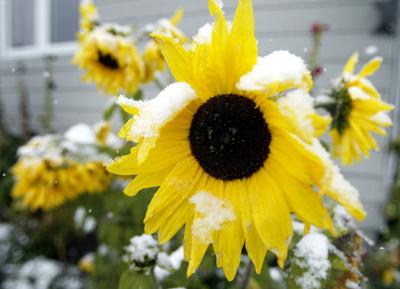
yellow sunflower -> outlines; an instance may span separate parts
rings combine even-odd
[[[143,76],[144,70],[142,61],[130,36],[130,30],[128,27],[106,24],[94,28],[84,39],[80,44],[80,46],[74,57],[73,62],[81,69],[85,70],[86,72],[82,79],[87,82],[93,82],[97,85],[99,89],[114,95],[123,90],[129,95],[136,92]]]
[[[238,268],[243,247],[254,264],[257,272],[261,270],[266,253],[269,249],[277,255],[279,264],[283,266],[293,231],[290,214],[293,213],[308,226],[312,224],[320,228],[334,231],[330,217],[322,202],[322,195],[313,190],[325,176],[324,162],[294,133],[290,123],[280,110],[275,97],[287,90],[296,88],[309,89],[312,85],[310,73],[301,59],[284,51],[275,52],[265,57],[257,58],[257,41],[254,34],[253,8],[251,0],[240,0],[232,25],[226,21],[222,10],[214,0],[209,0],[210,13],[216,17],[215,22],[199,32],[192,44],[183,46],[175,41],[173,37],[161,34],[153,35],[160,43],[162,52],[171,71],[178,82],[171,84],[154,99],[147,101],[137,101],[120,97],[118,102],[124,110],[134,116],[121,129],[120,136],[137,143],[130,153],[117,159],[107,167],[109,171],[121,175],[136,175],[123,192],[132,197],[144,188],[160,186],[148,208],[145,220],[145,233],[150,234],[157,232],[160,243],[167,242],[185,224],[184,244],[185,257],[189,262],[188,273],[189,277],[197,268],[211,243],[216,255],[217,266],[222,267],[228,279],[232,281]]]
[[[90,152],[93,148],[74,144],[55,135],[48,135],[35,137],[24,146],[19,149],[19,158],[12,170],[15,179],[15,183],[12,192],[13,197],[22,202],[23,205],[33,210],[42,209],[46,210],[58,207],[66,201],[73,199],[83,193],[92,193],[105,191],[110,181],[110,176],[105,169],[101,159],[95,159],[91,156],[85,154]],[[82,152],[72,152],[66,154],[67,151],[74,148]],[[94,155],[92,151],[90,155]]]
[[[144,64],[145,68],[145,72],[143,82],[149,82],[153,80],[156,72],[162,72],[165,67],[165,61],[163,55],[162,57],[161,48],[158,42],[151,38],[147,43],[144,50],[143,57]],[[162,33],[169,35],[175,38],[178,42],[182,44],[187,42],[187,38],[185,35],[177,26],[181,20],[183,15],[183,11],[184,10],[180,9],[175,12],[174,16],[170,19],[161,19],[153,29],[152,28],[153,32]]]
[[[341,157],[343,164],[349,164],[353,163],[354,159],[360,161],[362,155],[368,158],[372,149],[376,150],[380,149],[371,132],[381,135],[386,135],[384,128],[392,124],[387,112],[393,109],[393,106],[382,101],[379,93],[367,77],[373,74],[381,66],[382,58],[375,58],[365,65],[358,74],[354,74],[354,70],[358,60],[358,54],[354,53],[350,58],[344,68],[342,75],[337,81],[336,85],[331,91],[330,96],[333,101],[331,105],[326,107],[333,119],[330,134],[333,141],[333,153],[334,157]]]

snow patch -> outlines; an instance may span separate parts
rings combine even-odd
[[[5,289],[25,288],[44,289],[50,288],[51,283],[61,272],[61,266],[58,262],[46,259],[42,257],[37,257],[37,258],[30,260],[22,265],[18,270],[16,278],[13,281],[12,279],[8,280],[3,284]],[[34,283],[34,286],[31,284]]]
[[[314,289],[320,288],[321,282],[323,280],[327,277],[327,273],[330,267],[329,256],[329,251],[330,243],[328,239],[325,235],[317,233],[310,233],[301,239],[294,249],[296,257],[299,257],[295,261],[299,267],[304,269],[305,271],[301,277],[296,280],[300,287],[306,289]]]
[[[378,54],[376,53],[380,50],[379,49],[377,46],[373,45],[370,45],[366,47],[365,50],[365,54],[370,56],[373,55]]]
[[[123,257],[124,261],[129,264],[130,268],[138,270],[144,270],[155,263],[157,256],[159,252],[159,248],[157,240],[150,235],[143,234],[143,235],[131,238],[130,243],[125,249],[126,253]]]
[[[380,112],[370,117],[370,120],[374,121],[376,123],[381,126],[388,126],[392,125],[392,121],[388,115],[388,114],[384,112]]]
[[[279,108],[284,116],[288,117],[295,125],[300,135],[304,135],[307,137],[312,137],[314,134],[314,127],[310,116],[315,113],[313,106],[313,98],[305,91],[301,89],[297,89],[289,92],[284,96],[278,99],[278,104]]]
[[[365,100],[371,98],[369,95],[364,92],[361,88],[354,86],[353,86],[349,88],[348,91],[352,99],[356,99]]]
[[[181,264],[184,259],[184,252],[183,245],[169,255],[163,252],[159,253],[157,257],[157,264],[155,268],[155,275],[158,280],[162,280],[168,276],[174,271],[178,270],[180,268]]]
[[[282,271],[277,268],[271,268],[270,267],[269,272],[271,279],[275,281],[276,282],[280,283],[284,281],[284,277]]]
[[[193,36],[193,41],[197,44],[209,44],[211,41],[212,32],[214,24],[214,23],[207,23],[200,28],[199,29],[197,34]]]
[[[312,145],[308,147],[311,151],[317,155],[325,165],[325,175],[323,181],[322,179],[321,191],[325,192],[331,192],[336,195],[338,200],[340,199],[342,204],[346,204],[347,210],[350,207],[356,208],[362,211],[362,206],[359,197],[359,193],[357,189],[348,181],[344,177],[341,173],[339,168],[331,159],[329,154],[322,145],[319,140],[315,139]]]
[[[179,83],[174,83],[170,85],[162,91],[153,99],[146,101],[135,101],[120,96],[117,101],[118,104],[140,109],[139,110],[138,114],[133,116],[134,120],[131,129],[131,133],[133,141],[138,141],[142,138],[157,137],[159,133],[159,129],[177,113],[183,109],[189,102],[196,98],[195,91],[187,83],[181,82]]]
[[[195,219],[192,226],[192,235],[196,237],[201,241],[205,243],[212,243],[212,233],[221,229],[222,225],[227,222],[234,221],[236,217],[233,210],[231,209],[230,205],[225,202],[221,199],[215,196],[210,193],[204,191],[200,191],[195,195],[190,198],[190,202],[194,205],[197,212],[201,214],[201,217]]]
[[[92,128],[88,125],[83,123],[79,123],[71,127],[66,131],[64,135],[67,140],[80,144],[94,144],[96,143],[96,139],[95,134]]]
[[[276,51],[264,57],[259,57],[257,62],[251,71],[243,76],[241,78],[237,86],[238,89],[250,91],[260,91],[267,90],[271,84],[278,83],[287,83],[289,82],[298,85],[302,84],[304,76],[309,73],[303,59],[292,54],[287,51],[279,50],[281,51]]]

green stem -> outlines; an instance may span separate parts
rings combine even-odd
[[[7,131],[5,124],[4,117],[4,105],[2,97],[1,82],[1,78],[0,81],[0,139],[2,140],[6,138],[4,137],[8,134]]]
[[[321,43],[321,37],[322,33],[316,33],[313,37],[313,45],[310,53],[309,64],[311,71],[312,71],[318,67],[318,62],[319,54]]]
[[[251,261],[249,259],[249,262],[246,267],[245,270],[244,276],[241,283],[240,282],[239,289],[247,289],[249,284],[250,278],[252,272],[253,266]]]
[[[19,94],[19,109],[21,117],[21,132],[23,140],[26,141],[30,138],[31,133],[30,122],[30,116],[28,106],[28,93],[25,82],[24,75],[26,71],[25,65],[22,61],[18,61],[17,64],[17,83]]]
[[[153,267],[150,272],[151,279],[153,283],[155,289],[159,289],[161,288],[158,283],[157,279],[154,272],[154,267]]]
[[[45,80],[44,87],[44,102],[43,113],[42,124],[44,129],[46,133],[53,133],[53,120],[54,116],[53,99],[53,91],[55,87],[53,77],[53,63],[54,57],[48,55],[45,59],[45,69],[44,76]]]
[[[164,89],[166,87],[159,78],[158,76],[157,78],[157,74],[154,79],[154,82],[156,85],[160,90],[160,91]]]

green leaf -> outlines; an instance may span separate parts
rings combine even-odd
[[[129,120],[130,116],[129,114],[124,111],[120,106],[119,109],[119,110],[121,118],[123,122],[124,123],[125,123]]]
[[[143,91],[140,89],[131,97],[135,100],[143,100]]]
[[[117,106],[115,103],[112,103],[103,113],[103,119],[105,120],[109,120],[112,116],[114,113]]]
[[[130,270],[126,270],[121,276],[118,289],[157,289],[157,287],[152,278],[150,275],[148,275]]]

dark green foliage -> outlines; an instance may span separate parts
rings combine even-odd
[[[18,137],[14,136],[10,134],[6,134],[0,141],[0,219],[4,217],[4,213],[6,212],[5,208],[9,207],[11,202],[10,192],[13,184],[13,179],[11,171],[12,166],[16,163],[16,154],[18,147],[22,144],[22,140]]]
[[[330,104],[325,107],[332,117],[332,122],[331,127],[338,130],[341,135],[349,125],[348,118],[351,111],[352,105],[350,96],[346,88],[342,88],[340,89],[333,89],[329,96],[334,100],[334,104]]]

